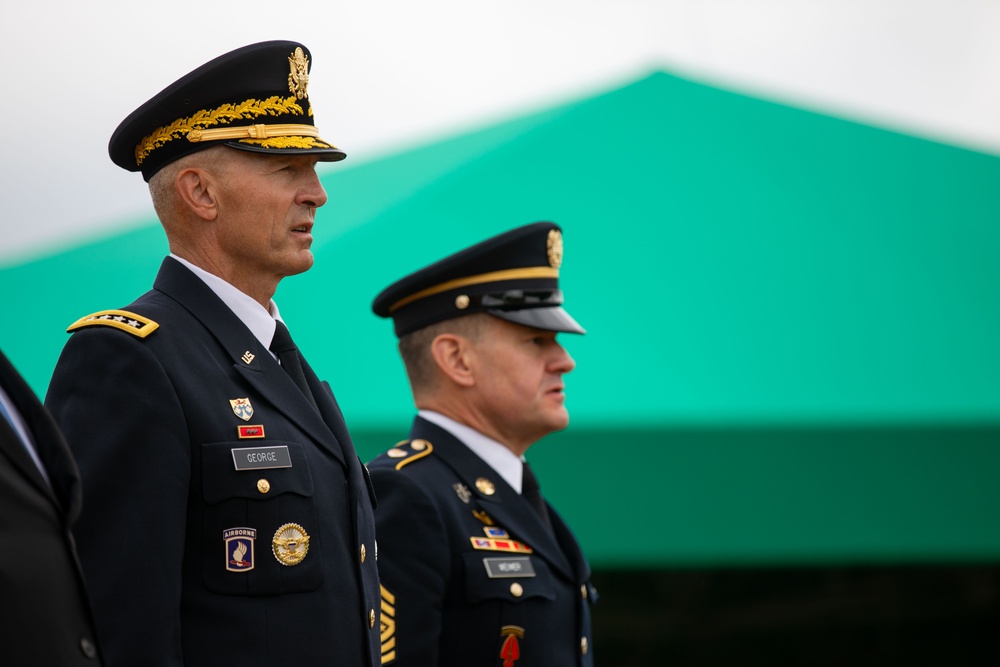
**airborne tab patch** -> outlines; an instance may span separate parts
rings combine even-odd
[[[107,310],[97,312],[79,319],[67,328],[67,333],[71,333],[82,328],[93,326],[107,326],[121,330],[140,338],[145,338],[159,327],[159,324],[149,319],[128,311],[118,310]]]

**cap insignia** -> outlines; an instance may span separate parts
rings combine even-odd
[[[288,83],[290,92],[295,95],[297,99],[302,99],[307,96],[309,60],[301,47],[297,47],[291,56],[288,57],[290,68],[290,73],[288,79]]]
[[[563,258],[563,244],[561,232],[555,229],[549,231],[546,243],[548,260],[551,267],[558,269],[561,265]]]

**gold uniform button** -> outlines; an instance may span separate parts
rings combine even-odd
[[[521,597],[523,594],[523,589],[522,585],[517,582],[511,583],[510,590],[511,594],[515,597]]]
[[[270,488],[270,484],[267,479],[263,479],[258,480],[257,484],[257,488],[260,493],[265,494],[269,492]]]
[[[366,556],[366,548],[364,544],[361,544],[360,551],[360,560],[362,564],[365,562]]]
[[[370,609],[369,620],[369,624],[371,628],[374,628],[376,618],[374,609]]]
[[[581,637],[581,651],[582,655],[587,655],[589,650],[589,646],[588,641],[586,637]]]
[[[582,585],[581,586],[581,594],[583,599],[587,599],[588,597],[588,593],[586,584]]]

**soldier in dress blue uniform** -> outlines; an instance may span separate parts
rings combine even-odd
[[[368,464],[379,500],[376,516],[382,600],[382,663],[406,667],[487,667],[554,667],[592,665],[590,605],[596,599],[587,562],[568,526],[540,494],[538,482],[523,457],[529,447],[547,434],[567,427],[563,376],[574,368],[574,361],[556,340],[557,332],[585,333],[563,307],[557,278],[562,258],[562,230],[552,223],[542,222],[517,228],[454,254],[389,286],[373,301],[375,314],[392,318],[418,411],[408,438]]]
[[[125,119],[111,137],[109,150],[114,163],[143,175],[171,247],[151,290],[124,308],[89,314],[70,326],[71,336],[57,365],[46,400],[77,458],[84,483],[85,509],[76,529],[82,563],[91,585],[98,633],[108,666],[370,666],[379,663],[379,590],[375,560],[373,494],[329,385],[319,379],[297,350],[272,298],[280,279],[310,269],[314,213],[328,199],[315,171],[316,162],[342,160],[346,154],[319,137],[308,95],[311,52],[296,42],[274,41],[250,45],[221,56],[173,83]]]

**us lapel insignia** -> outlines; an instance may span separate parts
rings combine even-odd
[[[466,504],[469,504],[471,497],[471,492],[468,487],[461,483],[457,483],[452,485],[452,487],[461,501]]]
[[[244,362],[249,365],[256,356],[248,350],[244,352],[241,358]]]
[[[475,485],[479,491],[485,495],[490,496],[494,494],[496,490],[493,482],[485,477],[480,477],[475,481]]]
[[[256,529],[242,527],[228,529],[223,532],[223,538],[225,543],[226,559],[226,570],[233,572],[247,572],[254,569],[254,546],[256,535]]]
[[[502,644],[499,657],[503,660],[503,667],[514,667],[516,661],[520,658],[519,639],[523,639],[525,631],[522,627],[511,625],[501,627],[501,637],[505,638]]]
[[[252,418],[254,411],[252,406],[248,398],[237,398],[229,400],[233,411],[236,416],[242,420],[247,421]]]

